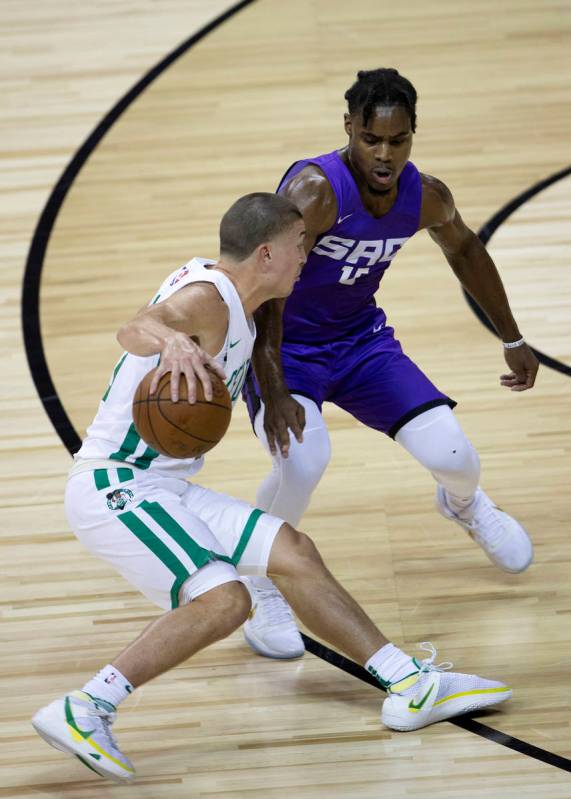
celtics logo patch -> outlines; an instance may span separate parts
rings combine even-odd
[[[134,494],[131,490],[122,488],[124,489],[116,489],[106,495],[107,505],[110,510],[123,510],[127,504],[133,501]]]

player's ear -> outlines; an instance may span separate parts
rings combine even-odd
[[[270,268],[272,264],[272,252],[271,245],[269,242],[260,245],[259,248],[260,261],[264,269]]]
[[[348,136],[350,136],[352,132],[352,124],[351,117],[349,113],[345,113],[344,116],[344,129]]]

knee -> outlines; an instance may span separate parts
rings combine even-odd
[[[246,620],[251,608],[251,600],[248,590],[241,582],[236,580],[218,586],[196,598],[192,602],[208,604],[209,610],[213,617],[217,619],[218,623],[224,627],[223,634],[229,634],[241,626]]]
[[[302,573],[314,573],[323,567],[323,562],[319,552],[313,540],[306,534],[294,528],[288,524],[284,524],[280,531],[280,540],[278,546],[274,548],[268,569],[269,576],[290,576]]]
[[[428,424],[423,424],[423,418],[429,415],[430,410],[400,430],[395,439],[426,468],[436,475],[457,475],[463,478],[479,480],[480,464],[478,454],[464,433],[450,409],[437,409],[433,412],[440,412],[441,416],[436,416],[432,422],[429,418]]]
[[[295,439],[291,441],[289,453],[287,458],[280,458],[279,468],[287,482],[295,482],[302,488],[312,490],[319,482],[329,463],[331,456],[331,448],[327,431],[313,431],[304,432],[304,439],[302,443],[298,443]]]
[[[468,439],[462,434],[443,442],[441,447],[433,457],[435,462],[431,469],[433,472],[453,475],[454,474],[460,475],[467,479],[472,479],[478,482],[480,471],[480,462],[479,457],[475,449]]]

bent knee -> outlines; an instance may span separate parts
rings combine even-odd
[[[319,552],[314,542],[308,535],[286,523],[280,528],[276,543],[272,549],[268,566],[268,575],[288,575],[313,570],[322,566],[323,562]]]
[[[193,602],[207,605],[210,613],[218,619],[224,620],[225,625],[230,632],[242,625],[246,620],[251,609],[251,600],[248,590],[240,580],[234,580],[217,586],[211,589],[192,600]]]
[[[433,473],[451,474],[449,475],[457,474],[467,478],[473,478],[477,481],[479,477],[480,469],[480,462],[479,457],[475,449],[465,436],[460,436],[455,440],[445,441],[438,452],[433,454],[430,469]]]
[[[311,442],[305,439],[300,445],[297,441],[291,443],[288,458],[279,458],[278,466],[283,478],[290,484],[296,484],[305,490],[314,488],[319,482],[329,464],[331,452],[329,447],[314,448]]]

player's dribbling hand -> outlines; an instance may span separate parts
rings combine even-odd
[[[512,371],[508,374],[502,375],[500,379],[501,385],[511,390],[520,392],[532,388],[535,382],[537,372],[540,364],[531,349],[526,343],[521,346],[511,349],[505,349],[504,352],[505,361]]]
[[[273,456],[277,455],[278,448],[283,458],[288,458],[290,443],[289,430],[300,444],[303,440],[303,431],[305,424],[305,408],[288,393],[271,399],[265,402],[264,427],[270,451]]]
[[[186,379],[188,403],[193,404],[196,400],[197,379],[202,383],[205,397],[209,402],[212,398],[212,383],[206,367],[210,368],[224,380],[226,376],[222,367],[195,342],[185,334],[176,332],[168,340],[161,353],[161,358],[150,387],[150,395],[156,392],[161,377],[167,372],[171,372],[171,398],[173,402],[177,402],[179,398],[179,389],[180,377],[183,373]]]

